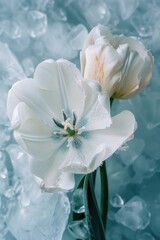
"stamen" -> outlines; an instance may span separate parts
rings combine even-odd
[[[75,113],[73,111],[73,126],[77,125],[76,124],[77,119]]]
[[[65,110],[62,111],[64,120],[65,122],[67,119],[67,117],[64,111]]]
[[[67,134],[65,133],[57,132],[53,132],[53,134],[59,137],[67,137]]]
[[[60,122],[53,118],[52,118],[55,124],[60,128],[64,129],[64,125],[60,123]]]

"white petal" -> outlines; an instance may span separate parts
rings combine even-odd
[[[102,44],[109,43],[111,40],[112,42],[113,36],[111,32],[108,27],[107,27],[103,25],[99,24],[91,30],[86,39],[84,44],[83,49],[87,48],[90,45],[98,44]]]
[[[121,57],[123,61],[123,67],[121,71],[121,78],[119,82],[117,82],[116,87],[116,91],[114,94],[114,96],[122,97],[130,94],[130,92],[134,91],[138,88],[139,88],[140,79],[139,78],[139,74],[144,64],[144,61],[136,51],[130,51],[129,46],[128,44],[123,44],[118,47],[117,51]]]
[[[43,160],[47,158],[52,155],[55,150],[56,149],[64,142],[58,141],[53,137],[52,128],[40,119],[38,119],[36,115],[25,103],[21,102],[16,107],[13,113],[13,116],[11,121],[12,125],[15,129],[14,135],[17,142],[31,155],[35,157],[40,160]]]
[[[99,129],[103,129],[110,126],[112,122],[112,120],[110,114],[110,103],[108,98],[106,94],[100,93],[99,94],[97,97],[97,99],[93,104],[90,109],[90,110],[87,115],[84,115],[81,120],[78,124],[78,128],[83,127],[85,128],[85,131],[89,131]]]
[[[113,121],[111,127],[101,130],[86,132],[86,136],[80,137],[81,145],[79,142],[79,147],[75,148],[73,144],[70,148],[68,158],[70,161],[62,166],[65,170],[65,171],[77,173],[86,173],[94,171],[97,167],[101,165],[103,161],[109,157],[120,147],[128,140],[132,137],[136,127],[136,122],[134,117],[132,113],[128,111],[124,111],[113,118]]]
[[[97,26],[92,29],[85,40],[82,51],[80,54],[81,68],[82,75],[84,76],[85,69],[86,65],[86,52],[85,54],[86,48],[87,48],[92,45],[102,45],[111,42],[113,38],[113,36],[109,29],[106,26],[98,24]],[[93,79],[95,78],[90,78]]]
[[[128,44],[130,48],[130,51],[136,51],[141,55],[139,56],[143,59],[147,56],[148,52],[149,51],[146,51],[145,47],[142,43],[142,42],[139,41],[138,38],[134,37],[128,37],[121,35],[120,36],[116,36],[115,39],[115,41],[118,48],[119,45]]]
[[[53,111],[55,113],[54,117],[63,120],[62,111],[63,109],[67,113],[71,114],[71,112],[73,109],[78,117],[82,111],[83,107],[84,99],[84,92],[81,83],[82,78],[81,74],[77,68],[71,63],[67,61],[63,60],[58,60],[57,62],[53,60],[43,62],[38,65],[35,71],[34,78],[36,82],[42,97],[47,103]]]
[[[15,108],[20,102],[24,102],[25,103],[32,109],[34,109],[34,112],[42,119],[46,121],[51,122],[52,121],[53,111],[52,113],[48,106],[43,100],[40,95],[37,89],[34,84],[34,80],[32,79],[24,79],[22,80],[17,82],[13,85],[8,94],[7,105],[7,110],[10,120],[12,119],[12,115]]]
[[[122,60],[116,51],[112,46],[108,45],[102,45],[104,46],[98,45],[99,46],[95,45],[96,46],[90,46],[85,50],[86,61],[84,73],[84,77],[88,79],[93,79],[99,81],[102,86],[103,90],[108,92],[109,95],[112,95],[112,89],[115,82],[119,81],[121,74],[120,69],[121,71],[122,64]]]
[[[33,174],[43,180],[43,185],[41,182],[41,186],[42,190],[46,191],[51,192],[55,190],[63,190],[67,191],[73,189],[75,184],[74,177],[75,176],[71,173],[64,172],[59,170],[59,167],[61,163],[63,160],[64,156],[63,156],[59,153],[55,153],[52,157],[46,160],[47,161],[40,162],[35,159],[31,159],[30,165],[31,171]]]

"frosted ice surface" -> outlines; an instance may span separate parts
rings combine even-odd
[[[70,45],[72,49],[77,50],[81,50],[83,46],[84,40],[86,37],[88,33],[88,32],[85,26],[81,24],[78,25],[71,29],[70,34],[69,32],[68,40]]]
[[[117,0],[119,4],[120,12],[121,16],[123,20],[127,20],[134,12],[138,6],[139,4],[139,0]]]
[[[30,11],[29,13],[28,11],[27,18],[27,24],[28,32],[31,37],[35,38],[39,37],[45,33],[47,29],[47,18],[46,14],[43,13],[39,11]]]
[[[83,193],[83,189],[76,189],[73,194],[72,199],[72,210],[77,213],[81,213],[85,212],[84,202],[83,198],[84,200]]]
[[[139,229],[144,229],[149,225],[150,221],[150,213],[147,208],[146,203],[140,198],[136,196],[131,199],[116,213],[115,217],[116,221],[127,227],[132,230],[135,231]]]
[[[44,44],[50,55],[52,57],[57,59],[58,58],[64,58],[71,59],[75,58],[78,54],[78,52],[70,47],[69,43],[68,42],[68,34],[70,30],[70,28],[68,24],[59,22],[56,22],[49,26],[46,34],[43,39]],[[62,50],[63,48],[63,52]]]
[[[44,193],[40,193],[38,200],[33,203],[28,204],[24,206],[21,205],[21,202],[17,203],[12,210],[12,216],[9,217],[8,222],[9,229],[17,239],[25,240],[26,239],[36,239],[38,236],[38,239],[55,239],[60,240],[61,238],[68,219],[69,209],[69,203],[67,197],[62,193],[56,193],[49,195]],[[17,227],[18,224],[18,229]]]
[[[25,75],[21,66],[16,58],[9,48],[7,44],[0,42],[0,78],[0,82],[3,82],[3,84],[12,85],[13,83],[14,82],[25,77]]]
[[[113,207],[118,208],[122,207],[124,205],[124,201],[122,197],[121,196],[117,194],[113,194],[111,198],[110,203]]]
[[[21,29],[19,25],[15,22],[10,20],[5,20],[1,22],[1,26],[4,32],[9,38],[13,39],[20,38],[21,36]]]
[[[35,68],[33,62],[31,58],[26,58],[22,61],[22,65],[25,73],[27,77],[33,76],[32,75],[33,73]]]
[[[12,156],[12,163],[15,170],[14,173],[14,181],[12,185],[8,186],[7,193],[3,187],[3,192],[6,196],[12,200],[12,204],[10,207],[10,212],[13,214],[8,214],[6,221],[9,229],[12,233],[18,240],[37,239],[47,239],[60,240],[67,223],[68,217],[70,210],[70,206],[69,201],[67,197],[64,193],[59,192],[53,194],[43,193],[36,184],[29,170],[29,156],[24,153],[19,146],[14,144],[10,144],[7,148],[8,153]],[[5,175],[1,177],[5,179]],[[0,172],[3,174],[3,171]],[[17,196],[17,199],[14,197]],[[1,182],[0,186],[2,186]]]
[[[136,239],[137,240],[155,240],[155,238],[149,233],[143,233],[139,235]]]
[[[78,239],[82,239],[86,240],[89,239],[89,233],[87,224],[85,220],[81,220],[79,221],[75,221],[71,224],[68,226],[69,230],[74,237],[74,238]]]
[[[145,144],[144,140],[140,139],[138,139],[134,138],[132,141],[128,142],[126,147],[127,147],[126,149],[122,150],[120,149],[118,152],[119,157],[120,155],[121,160],[125,165],[129,166],[131,164],[141,155],[144,148]]]
[[[90,27],[94,27],[98,21],[98,23],[102,23],[107,24],[109,21],[111,16],[110,11],[108,8],[106,3],[101,1],[90,5],[90,7],[85,10],[84,14],[87,22],[89,23]]]
[[[63,193],[49,194],[41,193],[29,171],[29,157],[14,141],[6,111],[7,92],[13,83],[27,76],[32,76],[35,68],[38,63],[47,58],[66,58],[71,60],[79,66],[79,51],[83,44],[83,40],[92,27],[99,23],[108,25],[115,34],[133,35],[139,37],[152,52],[155,57],[155,68],[151,82],[147,88],[141,95],[130,100],[115,101],[113,105],[112,116],[125,109],[131,110],[135,115],[138,124],[138,128],[135,134],[135,138],[118,150],[114,156],[106,161],[110,192],[107,236],[107,240],[158,240],[160,235],[160,192],[159,188],[160,178],[160,113],[159,109],[160,101],[160,59],[159,54],[160,46],[159,42],[160,30],[160,7],[159,0],[99,0],[83,0],[79,1],[73,0],[23,0],[6,1],[0,0],[0,240],[14,240],[61,239],[66,226],[70,208],[68,198]],[[71,234],[87,238],[88,230],[85,222],[74,222],[69,221]],[[80,197],[79,201],[75,200],[72,206],[75,211],[85,211]],[[66,229],[63,240],[74,239]]]

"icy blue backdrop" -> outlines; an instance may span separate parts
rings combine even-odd
[[[0,0],[0,240],[60,240],[67,223],[70,207],[69,201],[66,195],[62,193],[49,194],[40,192],[33,179],[28,168],[29,157],[21,150],[12,137],[12,130],[6,114],[6,104],[7,92],[14,82],[26,76],[30,77],[38,63],[47,58],[66,58],[79,65],[79,53],[84,39],[90,29],[98,23],[108,25],[114,33],[138,36],[151,51],[155,57],[155,66],[153,76],[150,84],[142,94],[130,100],[120,101],[115,101],[113,105],[113,114],[117,113],[124,109],[130,109],[135,115],[138,122],[138,128],[135,138],[125,146],[114,154],[107,162],[107,166],[109,178],[110,202],[108,220],[108,240],[160,240],[160,234],[160,70],[160,0],[80,0],[10,0],[6,1]],[[79,223],[74,229],[78,229],[85,238],[86,227]],[[66,229],[63,240],[69,240],[74,239]]]

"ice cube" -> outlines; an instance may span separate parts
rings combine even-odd
[[[136,196],[135,196],[127,202],[115,215],[115,220],[128,228],[134,231],[145,229],[149,224],[150,222],[150,217],[151,215],[149,211],[148,210],[146,203],[140,197]]]
[[[106,24],[106,26],[109,21],[111,16],[110,11],[106,3],[101,1],[94,4],[91,4],[90,7],[86,8],[84,11],[84,15],[86,19],[86,20],[90,26],[90,27],[94,27],[96,24],[101,23]]]
[[[122,207],[124,205],[124,201],[120,195],[118,194],[113,194],[110,200],[110,203],[113,207],[118,208]]]
[[[81,24],[78,25],[73,28],[72,29],[69,33],[68,38],[69,43],[71,47],[75,50],[81,50],[83,46],[84,42],[85,39],[88,34],[88,32],[85,26]]]
[[[29,35],[33,38],[35,38],[39,37],[45,33],[47,29],[47,18],[46,14],[43,13],[39,11],[34,10],[36,11],[32,11],[28,12],[27,17],[27,23],[28,31]]]
[[[127,20],[134,12],[138,6],[139,4],[139,0],[118,0],[119,7],[121,16],[123,20]]]
[[[72,224],[68,225],[68,228],[70,232],[72,235],[73,236],[77,239],[82,239],[86,240],[89,239],[89,231],[88,226],[85,219],[82,220],[76,221],[75,220]]]
[[[146,232],[141,234],[135,239],[138,240],[155,240],[155,238],[149,233]]]
[[[31,58],[26,58],[22,61],[22,65],[25,73],[27,77],[33,76],[32,75],[33,73],[35,68],[33,62]]]
[[[12,39],[20,38],[21,36],[21,31],[20,27],[16,22],[8,20],[3,20],[5,21],[2,21],[1,25],[3,29],[3,30],[6,35],[7,36]]]
[[[75,58],[78,54],[78,52],[77,51],[72,49],[69,44],[68,41],[68,32],[70,31],[70,27],[68,24],[59,22],[56,22],[51,25],[48,28],[47,32],[43,38],[43,42],[45,46],[48,51],[50,59],[52,57],[56,58],[54,59],[62,58],[71,59]]]
[[[85,212],[84,202],[83,195],[83,189],[76,189],[73,194],[72,197],[72,210],[77,213],[81,213]]]
[[[17,81],[25,77],[25,75],[18,61],[14,55],[9,48],[7,44],[0,42],[0,82],[1,80],[4,84],[11,85],[16,81]]]

